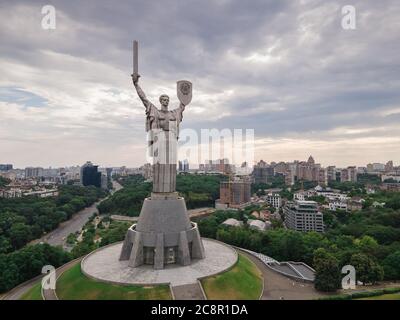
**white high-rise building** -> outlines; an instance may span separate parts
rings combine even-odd
[[[317,202],[313,201],[301,201],[297,200],[293,202],[289,202],[284,208],[285,220],[285,224],[287,228],[298,231],[303,232],[313,231],[320,232],[324,232],[323,214],[318,211],[318,206]]]
[[[269,193],[266,197],[266,201],[273,207],[277,209],[279,209],[281,206],[282,201],[281,200],[281,196],[279,194],[275,193]]]

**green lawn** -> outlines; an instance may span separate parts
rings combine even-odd
[[[370,297],[358,299],[356,300],[400,300],[400,293],[395,293],[391,294],[385,294],[383,295]]]
[[[134,285],[124,286],[114,285],[89,279],[81,273],[80,263],[79,263],[63,273],[57,282],[57,295],[60,300],[165,300],[172,299],[168,285],[152,286],[138,286]]]
[[[42,300],[41,289],[41,281],[39,281],[39,282],[26,292],[21,296],[20,300]]]
[[[228,271],[224,273],[204,279],[201,282],[208,299],[213,300],[258,300],[263,289],[263,281],[262,274],[255,264],[243,255],[239,254],[239,258],[238,261],[234,267]]]

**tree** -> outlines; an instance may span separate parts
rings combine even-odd
[[[9,236],[11,244],[14,249],[18,249],[22,247],[24,245],[30,240],[31,240],[31,227],[23,223],[15,223],[9,230]]]
[[[375,255],[377,250],[379,246],[377,242],[373,237],[369,236],[366,235],[361,238],[356,240],[355,243],[362,253],[364,253],[368,255],[373,256]]]
[[[304,236],[302,233],[293,231],[289,231],[289,233],[285,236],[284,243],[284,252],[286,256],[285,260],[298,261],[304,260],[303,259],[304,255],[306,251],[303,238]]]
[[[313,264],[313,259],[315,250],[319,248],[328,248],[330,243],[329,243],[328,239],[324,238],[326,237],[320,233],[312,231],[313,232],[308,232],[303,235],[303,239],[305,251],[304,254],[299,260],[311,265]]]
[[[5,236],[0,236],[0,254],[4,253],[8,253],[12,248],[11,244],[8,238],[4,237]]]
[[[400,280],[400,250],[397,251],[389,255],[384,259],[383,263],[384,273],[385,279],[392,280]]]
[[[400,195],[397,195],[389,199],[385,205],[385,207],[395,209],[395,210],[400,209]]]
[[[124,238],[128,228],[130,224],[128,223],[116,222],[112,222],[107,230],[102,231],[101,238],[100,246],[102,246],[110,244],[118,241],[122,241]]]
[[[383,268],[378,264],[370,257],[364,253],[353,254],[350,260],[350,264],[355,267],[357,281],[362,281],[363,285],[370,284],[374,284],[378,281],[382,280],[384,275]]]
[[[400,229],[397,229],[389,226],[375,225],[371,225],[366,228],[366,234],[372,237],[377,240],[379,244],[389,244],[395,241],[400,241]]]
[[[19,281],[18,267],[13,263],[9,257],[3,254],[4,255],[0,255],[0,292],[4,292],[7,291],[15,286]]]
[[[77,258],[85,255],[96,249],[95,245],[94,244],[90,244],[86,242],[81,242],[74,247],[71,252],[74,258]]]
[[[53,265],[55,268],[70,260],[70,255],[62,250],[61,248],[51,246],[47,244],[39,244],[32,246],[28,246],[9,254],[0,254],[0,293],[11,289],[20,283],[30,279],[40,274],[41,268],[45,265]]]
[[[339,268],[338,260],[331,254],[327,250],[320,248],[314,251],[314,266],[316,271],[314,285],[317,290],[327,292],[333,292],[337,290],[341,287],[341,274]]]
[[[208,218],[200,220],[199,224],[198,224],[200,232],[203,237],[214,238],[216,238],[217,232],[219,225],[215,218],[213,217],[209,217],[211,218]]]

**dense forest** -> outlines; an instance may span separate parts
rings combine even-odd
[[[101,222],[95,227],[93,222],[94,216],[92,216],[83,228],[85,230],[81,242],[76,242],[76,234],[72,234],[68,237],[67,242],[74,245],[72,252],[68,253],[59,247],[54,247],[47,244],[28,245],[23,248],[8,254],[0,254],[0,293],[9,290],[23,282],[33,278],[41,273],[43,265],[51,265],[57,268],[74,258],[77,258],[87,254],[100,247],[112,243],[123,240],[130,223],[122,222],[112,221],[107,217],[103,217]],[[101,238],[100,242],[94,241],[97,237]],[[110,223],[106,229],[104,223]]]
[[[341,267],[348,264],[355,266],[357,273],[357,279],[367,284],[385,280],[400,280],[400,193],[379,191],[367,196],[364,183],[333,183],[332,187],[348,192],[352,195],[362,195],[365,200],[362,210],[354,212],[324,210],[324,221],[326,225],[326,232],[322,234],[314,232],[302,233],[282,228],[282,224],[273,224],[274,229],[263,232],[250,229],[246,226],[240,228],[221,226],[222,222],[231,217],[244,221],[248,219],[252,211],[261,208],[253,206],[237,211],[216,211],[213,215],[198,219],[201,235],[268,255],[280,261],[303,261],[316,269],[316,288],[323,291],[334,291],[340,287]],[[75,234],[68,238],[75,246],[70,254],[47,245],[23,246],[28,242],[55,228],[60,222],[70,218],[73,213],[91,204],[104,195],[104,191],[91,187],[62,186],[58,197],[44,199],[33,197],[14,199],[0,199],[0,292],[10,289],[16,285],[37,275],[44,264],[60,265],[72,258],[82,256],[101,246],[122,240],[130,223],[113,222],[107,217],[102,217],[102,222],[95,227],[91,218],[84,228],[83,241],[77,243]],[[125,187],[98,205],[101,214],[139,215],[144,198],[150,195],[152,184],[139,175],[119,177],[118,181]],[[212,206],[219,195],[219,183],[225,176],[184,175],[177,175],[177,191],[185,198],[188,208]],[[282,177],[277,177],[269,185],[253,185],[254,192],[269,187],[282,187]],[[303,187],[304,183],[299,182],[290,190],[283,188],[282,193],[290,198],[294,191]],[[112,222],[107,228],[103,228],[106,222]],[[370,177],[365,177],[366,182],[370,183]],[[376,201],[381,206],[373,206]],[[101,237],[101,242],[93,241]]]
[[[32,246],[26,246],[26,247],[9,254],[0,254],[0,292],[4,292],[9,290],[23,282],[31,279],[40,274],[43,266],[47,265],[51,265],[57,268],[70,260],[71,256],[60,248],[51,246],[47,244],[39,244]]]
[[[177,190],[185,199],[186,204],[188,209],[203,207],[214,207],[215,203],[215,200],[219,198],[220,181],[228,178],[222,175],[200,175],[186,174],[182,174],[177,176],[176,186]]]
[[[103,201],[99,204],[98,209],[101,214],[114,214],[132,216],[137,216],[139,215],[142,204],[145,197],[149,196],[152,188],[152,184],[144,181],[146,180],[140,175],[133,175],[131,176],[124,177],[116,179],[124,188],[116,192],[111,196],[107,199]]]
[[[326,233],[322,234],[314,232],[303,233],[281,228],[274,229],[264,232],[248,229],[247,227],[239,228],[222,226],[221,223],[229,217],[244,220],[248,217],[248,211],[218,211],[213,215],[199,221],[199,226],[202,236],[217,239],[230,244],[260,252],[281,261],[302,261],[314,267],[317,272],[316,286],[318,290],[333,291],[339,288],[341,276],[340,271],[343,266],[349,264],[356,266],[358,280],[367,283],[374,283],[383,279],[388,280],[400,280],[400,193],[383,192],[375,196],[386,199],[386,207],[380,208],[367,207],[358,212],[330,211],[325,212],[324,217],[327,228]]]
[[[101,214],[113,214],[135,216],[139,215],[144,198],[150,195],[152,187],[152,183],[144,181],[144,178],[140,175],[135,175],[119,178],[118,181],[125,187],[115,193],[109,198],[101,203],[98,208]],[[188,209],[203,207],[213,207],[215,201],[219,196],[219,184],[221,180],[227,178],[221,175],[189,175],[181,174],[177,176],[177,191],[185,198],[186,204]]]
[[[9,253],[21,248],[29,242],[56,228],[60,222],[67,220],[75,213],[84,208],[91,205],[100,198],[105,196],[105,192],[100,189],[93,187],[67,186],[60,186],[58,197],[41,198],[36,196],[8,199],[0,198],[0,253]]]

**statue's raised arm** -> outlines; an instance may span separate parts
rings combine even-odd
[[[133,83],[139,97],[142,101],[147,110],[152,104],[147,98],[145,94],[139,85],[138,82],[140,75],[136,74],[132,74],[131,76],[132,76]]]

